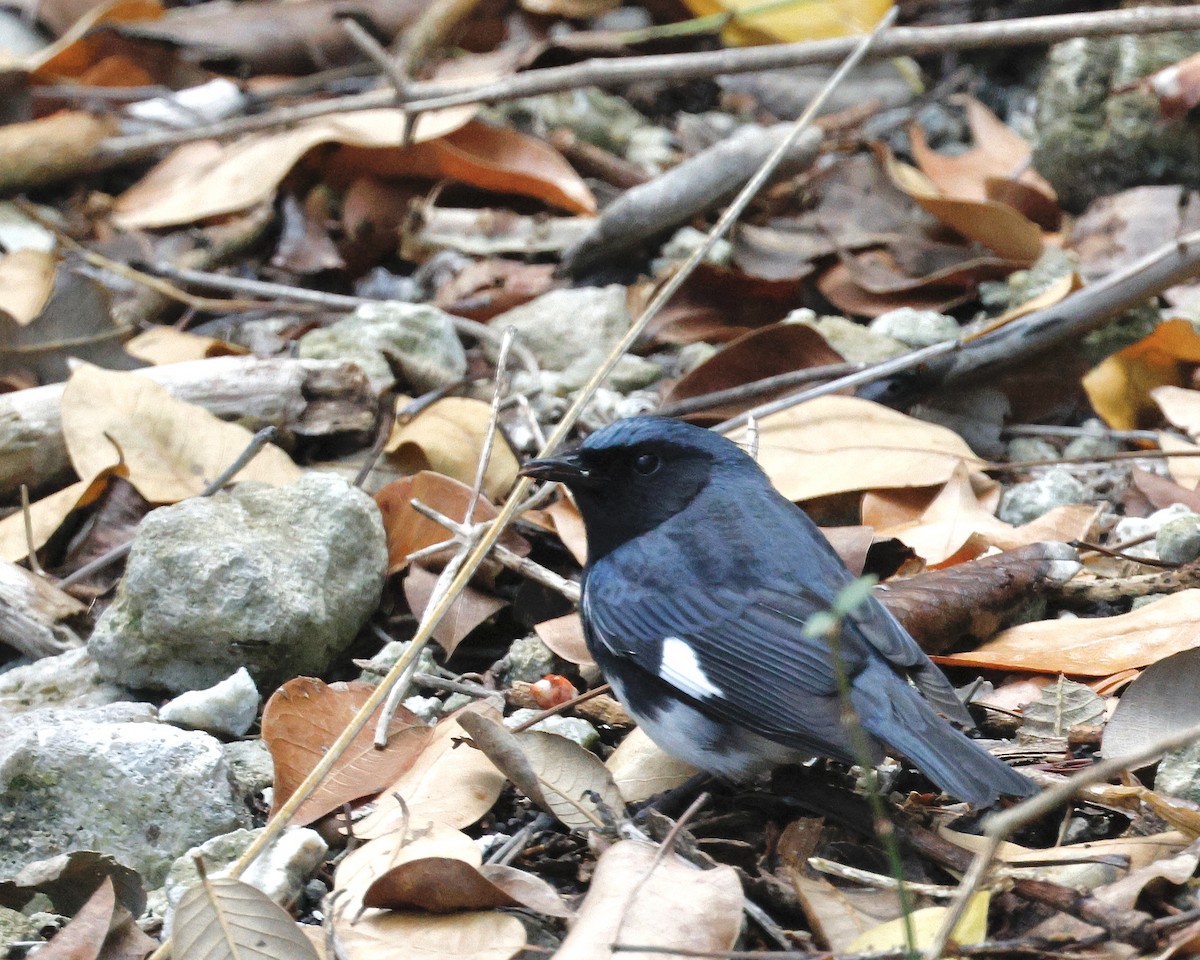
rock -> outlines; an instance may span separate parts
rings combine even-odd
[[[373,499],[331,474],[309,473],[288,488],[248,484],[210,498],[195,498],[153,511],[140,524],[115,601],[102,616],[88,645],[104,677],[136,687],[180,692],[211,687],[244,665],[261,689],[272,689],[298,674],[321,675],[350,642],[379,603],[388,558],[381,518]]]
[[[1009,441],[1006,450],[1006,461],[1011,462],[1020,462],[1044,460],[1054,460],[1060,457],[1059,451],[1049,442],[1041,437],[1031,436],[1018,436]]]
[[[881,314],[868,324],[868,329],[902,343],[912,348],[921,348],[957,338],[961,328],[953,317],[931,310],[920,310],[904,307]]]
[[[409,646],[409,641],[393,641],[388,642],[366,662],[356,661],[361,667],[360,680],[376,686],[388,673]],[[439,667],[432,651],[427,645],[417,657],[416,673],[436,674]]]
[[[436,697],[413,696],[408,698],[403,702],[403,706],[427,724],[432,724],[436,722],[442,709],[442,701]]]
[[[817,317],[812,310],[803,309],[790,312],[784,322],[797,322],[815,329],[847,362],[876,363],[908,352],[908,347],[899,341],[841,316],[827,316]]]
[[[1157,792],[1189,801],[1193,803],[1200,803],[1200,742],[1194,742],[1189,745],[1166,753],[1159,765],[1153,787]]]
[[[1118,445],[1112,438],[1106,426],[1100,420],[1093,418],[1082,423],[1084,434],[1071,440],[1063,450],[1063,456],[1069,458],[1103,458],[1118,451]]]
[[[392,358],[403,374],[410,390],[422,393],[452,384],[462,379],[467,371],[466,355],[449,315],[432,306],[390,300],[359,306],[352,315],[332,325],[305,334],[298,343],[301,358],[353,360],[364,370],[376,392],[391,386],[395,380],[386,357]]]
[[[506,656],[499,662],[503,687],[509,687],[514,683],[520,681],[531,683],[535,682],[547,674],[560,674],[570,669],[570,665],[560,659],[534,633],[513,641]]]
[[[85,647],[43,659],[0,673],[0,718],[46,707],[81,708],[132,700],[133,696],[127,689],[103,679],[97,664]]]
[[[662,367],[652,361],[627,353],[621,357],[604,383],[606,387],[620,394],[625,394],[645,388],[662,378],[664,372]],[[583,387],[597,368],[606,358],[606,352],[596,351],[577,358],[557,379],[557,384],[547,384],[548,388],[559,394],[569,394]],[[554,373],[546,373],[547,378],[556,377]]]
[[[252,797],[272,786],[274,781],[273,761],[268,748],[260,738],[229,742],[221,746],[230,771],[230,776],[243,797]]]
[[[594,87],[589,87],[522,98],[498,105],[497,112],[518,126],[542,136],[556,128],[565,127],[581,140],[618,155],[624,154],[634,131],[650,127],[650,121],[635,109],[623,98]]]
[[[1122,553],[1135,558],[1144,558],[1157,559],[1157,533],[1169,522],[1178,518],[1192,516],[1192,511],[1183,504],[1177,503],[1157,511],[1146,518],[1126,517],[1118,521],[1110,535],[1110,541],[1121,543],[1151,535],[1154,539],[1123,548]]]
[[[563,372],[582,355],[600,352],[608,353],[630,327],[630,317],[626,303],[626,289],[621,285],[613,284],[606,287],[585,287],[551,291],[494,318],[489,325],[500,332],[509,326],[515,327],[522,341],[534,354],[545,369]]]
[[[586,720],[576,717],[564,717],[555,715],[546,718],[527,729],[559,735],[573,741],[586,749],[591,749],[599,740],[598,731]],[[505,726],[513,728],[522,724],[540,714],[538,710],[523,708],[516,711],[504,720]]]
[[[1044,292],[1057,281],[1078,269],[1078,258],[1075,254],[1056,247],[1049,247],[1029,269],[1014,271],[1003,281],[986,281],[980,284],[980,300],[987,309],[996,313],[1001,313],[1025,303]]]
[[[190,847],[209,838],[249,824],[249,814],[234,790],[219,742],[209,735],[155,723],[99,723],[94,718],[51,720],[40,714],[29,714],[9,726],[15,727],[0,743],[0,875],[11,875],[29,863],[76,850],[97,850],[140,872],[149,886],[161,882],[172,862]]]
[[[1156,536],[1156,549],[1159,559],[1164,562],[1178,564],[1188,563],[1200,556],[1200,515],[1189,513],[1170,520],[1161,527]]]
[[[682,226],[661,246],[660,255],[663,266],[684,261],[697,249],[707,241],[707,234],[691,226]],[[729,241],[722,239],[716,242],[705,257],[705,262],[727,267],[731,263],[733,255],[733,246]],[[654,272],[659,273],[657,264]]]
[[[17,943],[26,943],[43,940],[40,933],[41,925],[33,919],[16,910],[5,907],[0,907],[0,952],[5,956],[18,956],[25,955],[9,950],[10,946]]]
[[[161,707],[159,713],[159,720],[187,729],[194,729],[229,738],[240,737],[248,731],[256,718],[260,699],[258,691],[247,670],[243,666],[236,673],[212,687],[202,690],[185,692]]]
[[[283,907],[300,895],[307,879],[322,863],[329,848],[316,831],[307,828],[289,827],[281,836],[256,858],[240,879],[264,892],[274,901]],[[228,866],[238,859],[262,831],[258,829],[240,829],[223,835],[214,837],[188,851],[172,864],[163,884],[167,903],[172,910],[188,888],[199,880],[193,857],[202,857],[208,876],[223,876]]]
[[[997,515],[1006,522],[1018,526],[1038,518],[1058,506],[1085,502],[1086,490],[1083,484],[1067,471],[1058,467],[1046,471],[1032,480],[1014,485],[1004,492]]]
[[[1052,183],[1064,208],[1076,213],[1098,196],[1116,193],[1128,187],[1151,183],[1171,183],[1193,188],[1200,186],[1200,143],[1188,118],[1164,119],[1156,95],[1138,83],[1145,76],[1200,51],[1200,34],[1182,31],[1163,35],[1075,39],[1053,46],[1035,98],[1037,104],[1034,167]]]

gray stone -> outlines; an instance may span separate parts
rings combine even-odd
[[[418,696],[414,696],[407,698],[402,705],[427,724],[432,724],[436,722],[442,709],[442,701],[436,697]]]
[[[547,674],[561,674],[570,666],[556,656],[534,633],[513,641],[506,656],[501,660],[500,665],[503,686],[507,687],[516,682],[535,682]]]
[[[606,287],[586,287],[551,291],[494,318],[489,325],[500,332],[509,326],[515,327],[522,341],[534,354],[545,369],[563,372],[582,355],[600,351],[609,352],[630,326],[625,287],[614,284]]]
[[[1168,752],[1161,761],[1155,778],[1154,787],[1157,792],[1189,801],[1193,803],[1200,803],[1200,742],[1194,742],[1187,746]]]
[[[1009,441],[1006,450],[1006,459],[1010,462],[1020,462],[1046,460],[1054,460],[1060,457],[1059,451],[1050,443],[1041,437],[1029,436],[1018,436]]]
[[[1157,559],[1157,534],[1166,524],[1175,519],[1192,515],[1192,511],[1183,504],[1177,503],[1155,512],[1147,517],[1124,517],[1117,522],[1110,535],[1110,541],[1122,543],[1151,535],[1152,538],[1125,548],[1121,551],[1130,557]]]
[[[240,879],[265,893],[278,904],[286,905],[300,895],[306,880],[323,862],[329,847],[313,829],[290,827],[255,859]],[[189,887],[199,880],[193,858],[201,856],[208,876],[223,876],[227,869],[250,845],[262,831],[258,829],[240,829],[211,839],[189,850],[172,864],[164,882],[167,903],[172,909]]]
[[[1085,434],[1073,439],[1064,447],[1063,456],[1069,458],[1103,458],[1118,451],[1118,445],[1112,438],[1107,427],[1099,419],[1091,418],[1081,425]]]
[[[650,121],[623,98],[594,87],[589,87],[523,98],[499,105],[496,112],[523,128],[541,135],[564,126],[582,140],[622,156],[634,132],[650,126]]]
[[[85,647],[57,655],[43,658],[0,674],[0,718],[46,707],[81,708],[131,700],[133,695],[124,688],[103,678],[95,661]]]
[[[376,686],[390,671],[409,645],[408,641],[393,641],[388,642],[366,662],[355,661],[361,668],[359,680]],[[437,674],[438,666],[432,650],[426,645],[417,658],[416,673]]]
[[[271,689],[299,674],[319,676],[347,646],[379,603],[388,555],[381,517],[372,498],[331,474],[308,473],[290,487],[278,489],[250,483],[211,498],[196,498],[153,511],[140,524],[116,599],[99,621],[88,646],[104,677],[133,686],[179,692],[210,687],[245,665],[260,689]]]
[[[1156,537],[1156,548],[1159,559],[1164,562],[1179,564],[1189,563],[1200,556],[1200,515],[1191,513],[1168,521],[1160,528]]]
[[[612,372],[604,382],[609,389],[621,394],[625,394],[645,388],[661,379],[664,373],[663,368],[652,361],[626,353],[617,362]],[[607,351],[595,351],[579,358],[558,376],[558,383],[551,388],[556,392],[564,395],[579,390],[589,379],[607,355]],[[551,378],[555,374],[546,374]]]
[[[985,281],[979,285],[981,303],[989,310],[998,314],[1020,305],[1044,292],[1059,279],[1074,272],[1078,266],[1077,255],[1049,245],[1033,266],[1027,269],[1015,271],[1002,281]]]
[[[588,721],[581,718],[552,715],[529,727],[530,730],[554,734],[573,741],[586,749],[590,749],[600,741],[598,731]],[[539,715],[542,711],[526,708],[515,711],[503,721],[508,728],[516,727]]]
[[[231,776],[243,797],[253,796],[272,786],[274,781],[273,761],[269,749],[261,739],[256,738],[245,740],[239,740],[221,745]]]
[[[195,729],[230,738],[242,736],[249,730],[257,715],[260,698],[252,678],[243,666],[236,673],[212,687],[202,690],[185,692],[162,706],[159,711],[159,720],[187,729]]]
[[[33,919],[18,911],[5,907],[0,907],[0,954],[7,956],[17,956],[22,954],[10,953],[9,948],[12,944],[24,942],[41,941],[40,929],[41,925]]]
[[[1038,518],[1058,506],[1085,502],[1086,490],[1083,484],[1065,470],[1056,468],[1048,470],[1032,480],[1014,485],[1004,492],[998,512],[999,518],[1011,524],[1021,525]]]
[[[376,391],[391,386],[395,380],[387,359],[392,357],[403,374],[409,389],[421,393],[457,382],[465,376],[467,368],[466,355],[449,315],[432,306],[394,301],[383,301],[361,306],[350,316],[330,326],[306,333],[299,341],[299,353],[302,358],[353,360],[362,368]]]
[[[811,310],[795,310],[785,318],[785,322],[797,322],[815,329],[847,362],[876,363],[908,352],[909,348],[898,340],[872,330],[866,326],[841,316],[830,316],[816,317]]]
[[[920,310],[904,307],[880,315],[870,322],[868,329],[891,338],[913,348],[921,348],[957,338],[961,329],[955,318],[932,310]]]
[[[188,848],[212,836],[249,824],[249,814],[234,791],[219,741],[204,733],[183,731],[158,723],[98,723],[91,719],[47,721],[35,714],[17,719],[15,730],[0,741],[0,875],[9,875],[35,861],[78,850],[97,850],[140,872],[150,886],[159,883],[173,861]]]
[[[685,226],[678,229],[661,247],[660,254],[664,265],[685,260],[708,240],[707,234],[691,226]],[[716,242],[705,257],[705,262],[722,266],[727,266],[731,263],[733,255],[733,246],[729,241],[722,239]],[[660,272],[656,261],[655,272]]]

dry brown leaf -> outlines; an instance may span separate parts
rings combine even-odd
[[[535,624],[534,631],[546,646],[557,656],[571,663],[580,665],[595,664],[587,647],[582,622],[578,613],[571,613],[561,617]]]
[[[431,471],[421,471],[410,477],[405,477],[387,484],[376,493],[375,499],[383,517],[389,555],[389,575],[407,568],[407,557],[415,551],[444,542],[451,537],[451,531],[412,508],[411,502],[416,500],[459,522],[465,521],[471,490],[465,483]],[[503,533],[499,543],[524,556],[529,550],[529,543],[513,530]],[[472,523],[494,519],[498,512],[492,504],[481,497],[476,503],[471,515]],[[433,569],[440,569],[442,564],[428,558],[422,564]],[[450,547],[442,561],[453,555]]]
[[[551,16],[572,19],[590,19],[609,12],[620,5],[620,0],[520,0],[520,7],[527,12],[543,16]]]
[[[743,896],[740,882],[733,868],[723,865],[710,870],[699,870],[671,853],[661,858],[658,845],[627,839],[608,848],[597,863],[590,887],[572,927],[555,955],[556,960],[612,960],[612,944],[629,944],[679,950],[724,953],[732,948],[740,932]],[[648,960],[662,955],[622,951],[621,956],[634,960]]]
[[[334,911],[333,926],[342,955],[348,960],[509,960],[526,946],[525,928],[517,918],[494,912],[461,913],[449,916],[403,914],[372,910],[357,918],[347,908]]]
[[[759,463],[782,494],[794,501],[860,490],[934,486],[947,483],[960,463],[975,472],[984,464],[958,435],[943,427],[914,419],[876,403],[854,397],[825,396],[759,420]],[[730,440],[745,442],[745,431],[730,433]]]
[[[629,804],[638,803],[666,790],[672,789],[684,783],[698,772],[695,768],[665,753],[639,728],[633,728],[605,762],[625,802]]]
[[[453,654],[458,645],[477,627],[507,606],[507,601],[469,584],[461,590],[433,631],[432,636],[443,648],[448,656]],[[423,616],[435,589],[439,575],[421,565],[413,565],[404,581],[404,594],[411,610],[417,617]]]
[[[543,510],[528,512],[525,517],[556,533],[563,544],[581,566],[586,565],[587,555],[586,532],[581,515],[574,501],[564,489],[556,501]]]
[[[807,368],[842,362],[843,358],[831,348],[817,331],[803,324],[778,323],[745,334],[722,347],[716,354],[689,372],[666,391],[662,403],[669,404],[748,383],[771,376]],[[697,422],[710,423],[734,417],[750,407],[782,395],[795,387],[781,387],[773,393],[708,408],[688,418]]]
[[[56,934],[51,942],[37,951],[46,960],[96,960],[104,946],[117,905],[112,881],[106,877],[89,899],[64,928]]]
[[[473,483],[479,458],[488,429],[490,414],[490,404],[469,398],[447,397],[428,406],[406,423],[396,423],[385,447],[392,460],[404,472],[434,471],[467,484]],[[483,492],[489,499],[498,500],[506,494],[515,481],[519,464],[501,433],[496,439],[485,475]]]
[[[461,716],[475,713],[494,718],[501,716],[495,706],[478,702],[440,720],[434,728],[432,739],[405,774],[382,790],[374,810],[354,826],[354,836],[362,838],[374,838],[397,832],[402,824],[409,822],[416,826],[431,821],[455,828],[470,826],[492,808],[504,785],[504,777],[483,753],[459,742],[469,736],[459,723]],[[398,793],[406,803],[403,809],[395,798]]]
[[[279,808],[319,761],[374,689],[363,682],[326,684],[313,678],[297,677],[278,688],[268,701],[262,715],[262,737],[271,752],[275,771],[273,812]],[[374,725],[368,724],[358,734],[319,785],[294,813],[293,820],[298,825],[308,824],[344,804],[377,793],[413,766],[434,732],[403,707],[398,707],[389,726],[387,748],[379,749],[374,746]]]
[[[1200,486],[1200,445],[1190,443],[1171,433],[1159,432],[1158,441],[1160,449],[1167,453],[1190,453],[1188,457],[1168,457],[1166,461],[1169,473],[1175,482],[1186,489],[1195,490]]]
[[[172,503],[198,494],[244,451],[253,434],[240,425],[223,422],[203,408],[174,398],[167,390],[145,377],[84,365],[77,369],[65,386],[61,405],[63,433],[72,463],[79,477],[91,478],[122,460],[128,471],[128,479],[143,497],[154,503]],[[300,477],[303,471],[279,448],[268,444],[237,475],[238,480],[256,480],[273,485],[288,485]]]
[[[938,662],[953,666],[970,666],[1083,676],[1106,676],[1127,669],[1145,666],[1178,652],[1200,646],[1200,590],[1193,589],[1174,594],[1126,614],[1095,619],[1065,619],[1025,624],[1008,629],[977,650],[939,658]]]
[[[923,127],[914,123],[909,128],[912,155],[918,166],[944,195],[961,199],[982,201],[989,199],[988,180],[1013,178],[1036,189],[1052,201],[1055,195],[1052,186],[1031,167],[1032,150],[1025,140],[973,97],[964,97],[965,112],[974,143],[971,149],[953,155],[939,153],[929,148]]]
[[[102,471],[89,481],[80,481],[35,502],[30,508],[33,547],[38,550],[46,543],[72,512],[90,505],[98,500],[107,488],[112,476],[127,476],[127,470],[123,465]],[[24,517],[20,510],[0,520],[0,558],[14,562],[24,560],[28,554]]]
[[[111,220],[123,229],[172,226],[245,210],[272,198],[280,182],[305,153],[322,144],[337,143],[367,148],[398,148],[405,142],[407,120],[402,109],[378,109],[314,118],[285,130],[252,135],[226,146],[207,140],[178,147],[136,184],[117,198]],[[467,123],[476,110],[472,106],[420,114],[411,136],[418,141],[441,137]]]
[[[1182,885],[1190,879],[1200,863],[1200,842],[1194,842],[1186,849],[1172,856],[1156,860],[1133,871],[1127,876],[1117,881],[1098,888],[1092,893],[1095,897],[1120,909],[1133,909],[1144,888],[1153,881],[1164,879],[1173,884]]]
[[[130,23],[158,19],[164,15],[164,6],[156,0],[113,0],[96,6],[74,21],[68,30],[60,35],[55,42],[45,47],[26,59],[23,66],[29,71],[31,81],[45,83],[57,83],[68,77],[78,77],[96,62],[98,51],[104,48],[105,39],[103,30],[97,28],[103,24]]]
[[[159,325],[151,328],[133,338],[124,345],[125,352],[151,365],[163,365],[218,356],[243,355],[250,353],[248,349],[216,338],[199,335],[177,330],[172,327]]]
[[[891,491],[870,491],[863,497],[862,522],[874,527],[879,537],[895,537],[909,546],[931,567],[953,564],[980,555],[992,547],[1006,550],[1046,541],[1066,542],[1085,538],[1099,515],[1100,507],[1091,504],[1063,505],[1020,527],[1015,527],[993,516],[998,486],[993,481],[980,475],[970,476],[964,464],[958,464],[953,475],[922,511],[918,508],[906,518],[903,513],[914,506],[913,498],[894,497]]]
[[[435,138],[427,137],[401,150],[384,151],[356,149],[354,145],[342,151],[329,168],[331,177],[371,175],[389,177],[451,179],[486,190],[532,197],[572,213],[595,214],[596,202],[591,190],[560,153],[543,140],[510,129],[470,121]]]
[[[1149,665],[1123,694],[1115,711],[1103,730],[1102,753],[1106,759],[1138,754],[1163,737],[1179,732],[1200,722],[1200,702],[1195,694],[1200,687],[1200,647],[1179,652]],[[1154,760],[1148,759],[1138,767],[1149,766]]]
[[[835,952],[845,952],[858,936],[882,923],[902,915],[903,910],[898,894],[892,890],[877,890],[835,886],[823,877],[809,877],[792,867],[789,871],[795,892],[808,919],[818,943]]]
[[[0,257],[0,310],[6,313],[19,325],[28,325],[40,314],[54,289],[57,261],[53,254],[35,249],[21,249]]]
[[[886,161],[888,170],[897,186],[911,197],[926,211],[967,239],[978,242],[1002,257],[1015,261],[1033,262],[1042,253],[1043,233],[1037,225],[1012,207],[992,200],[967,200],[943,195],[932,181],[922,172],[889,156]]]
[[[387,909],[415,909],[438,913],[510,907],[523,907],[545,915],[563,918],[571,916],[571,912],[551,886],[536,876],[507,866],[489,865],[477,867],[455,858],[427,857],[410,861],[392,868],[374,881],[365,892],[363,902],[366,906]]]
[[[1200,337],[1188,322],[1183,320],[1169,320],[1157,326],[1148,336],[1108,357],[1089,371],[1083,378],[1083,386],[1094,409],[1108,425],[1117,429],[1136,429],[1157,413],[1152,393],[1163,386],[1182,386],[1186,383],[1185,366],[1200,363]]]

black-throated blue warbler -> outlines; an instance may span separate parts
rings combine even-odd
[[[828,610],[853,577],[805,512],[778,493],[758,464],[734,443],[708,430],[662,417],[637,417],[616,422],[594,433],[573,453],[527,462],[524,475],[564,483],[576,497],[589,543],[580,608],[589,650],[629,712],[662,749],[700,769],[738,781],[780,764],[819,755],[851,763],[856,759],[843,719],[832,645],[826,637],[805,635],[804,626],[812,614]],[[908,757],[938,788],[978,806],[1033,792],[1032,784],[950,724],[974,725],[948,681],[883,605],[873,598],[842,621],[837,648],[849,681],[850,699],[877,761],[887,752]]]

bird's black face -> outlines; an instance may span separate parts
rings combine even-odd
[[[686,508],[707,484],[713,468],[713,457],[708,451],[659,439],[643,439],[632,443],[590,447],[586,444],[571,454],[528,462],[521,473],[535,478],[561,481],[572,491],[579,506],[588,536],[589,565],[628,541],[654,529]]]

